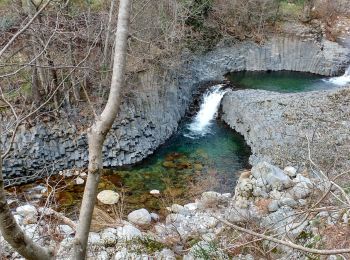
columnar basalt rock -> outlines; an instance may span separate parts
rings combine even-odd
[[[350,146],[350,137],[349,133],[350,121],[350,87],[345,88],[292,94],[286,94],[257,90],[241,90],[228,92],[223,100],[223,120],[243,135],[252,149],[252,154],[249,161],[254,165],[262,161],[267,161],[282,167],[290,165],[309,166],[314,163],[322,169],[330,170],[335,169],[339,172],[349,169],[350,163],[348,153]]]
[[[275,37],[261,45],[251,42],[223,42],[210,52],[196,57],[191,54],[183,55],[184,62],[177,68],[162,69],[163,73],[151,71],[140,73],[134,85],[140,86],[134,91],[129,91],[123,101],[119,116],[106,140],[103,151],[104,157],[104,166],[111,167],[135,163],[150,155],[155,149],[174,133],[177,128],[179,120],[183,117],[191,101],[191,95],[196,88],[205,83],[224,80],[224,75],[230,71],[253,70],[289,70],[310,72],[325,75],[334,75],[343,71],[348,60],[347,55],[347,50],[336,43],[326,41],[316,43],[312,41],[293,37],[287,38]],[[88,162],[86,133],[78,129],[74,123],[69,120],[63,120],[52,123],[40,123],[30,128],[21,127],[16,137],[12,154],[4,163],[4,177],[12,184],[22,183],[37,178],[50,172],[71,168],[77,168],[86,166]]]

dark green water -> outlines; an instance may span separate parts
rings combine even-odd
[[[241,72],[234,72],[227,75],[227,77],[233,85],[239,88],[248,89],[261,89],[270,91],[283,92],[298,92],[319,90],[337,87],[335,85],[329,82],[325,81],[325,77],[309,73],[297,72],[286,71],[266,72],[257,72],[243,71]]]

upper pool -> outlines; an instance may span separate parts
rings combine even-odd
[[[338,86],[329,81],[327,77],[314,74],[310,73],[287,71],[255,71],[242,71],[240,72],[233,72],[226,75],[229,80],[235,87],[245,89],[261,89],[271,91],[282,92],[286,93],[310,91],[319,90],[323,90],[336,87]]]

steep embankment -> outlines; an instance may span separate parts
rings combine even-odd
[[[225,74],[231,71],[250,70],[289,70],[310,72],[325,75],[334,75],[343,70],[347,62],[347,50],[339,45],[328,41],[317,43],[310,40],[295,38],[273,38],[262,46],[251,42],[225,42],[212,51],[200,56],[184,55],[182,64],[176,69],[171,68],[156,72],[149,71],[139,74],[136,91],[131,92],[124,99],[118,119],[108,137],[103,151],[104,155],[104,165],[108,167],[138,162],[150,154],[176,130],[179,121],[184,115],[191,100],[191,94],[196,87],[210,81],[223,80]],[[47,124],[39,124],[29,129],[21,128],[15,140],[12,155],[4,163],[4,173],[6,179],[16,178],[12,183],[27,182],[29,176],[37,177],[42,174],[62,169],[87,166],[87,143],[86,134],[67,120],[58,122]]]
[[[350,88],[292,94],[284,94],[259,90],[230,91],[223,99],[223,120],[243,135],[252,149],[251,163],[255,165],[258,161],[268,161],[282,167],[289,165],[305,165],[310,163],[310,158],[318,165],[329,170],[333,167],[339,171],[349,168],[350,164],[349,152],[350,146]]]

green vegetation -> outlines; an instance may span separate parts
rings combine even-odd
[[[158,251],[160,251],[165,248],[165,245],[149,237],[143,237],[141,238],[137,238],[132,241],[132,243],[135,243],[141,245],[143,250],[140,252],[142,253],[146,252],[147,254],[151,255]],[[139,251],[138,253],[140,253]]]
[[[198,243],[192,248],[193,252],[193,256],[197,259],[211,260],[214,259],[225,259],[218,244],[216,242],[212,241],[211,242],[199,243]]]
[[[288,1],[281,1],[280,6],[280,11],[282,19],[292,19],[296,20],[299,19],[301,14],[303,10],[304,1],[295,1],[292,3],[291,3]]]

